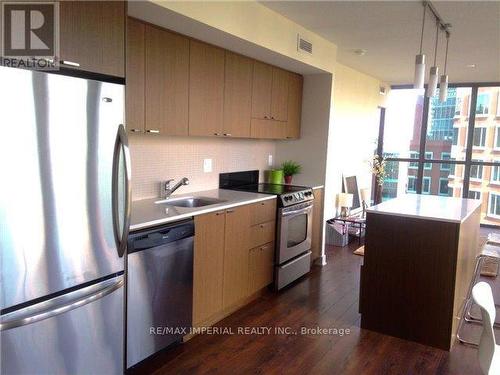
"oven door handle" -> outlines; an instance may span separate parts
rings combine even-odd
[[[300,214],[304,213],[308,213],[313,207],[313,205],[312,205],[296,210],[285,212],[282,213],[283,218],[284,217],[292,215]]]

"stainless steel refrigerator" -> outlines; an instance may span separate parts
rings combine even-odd
[[[0,373],[5,374],[114,374],[124,373],[124,263],[130,213],[130,161],[124,126],[124,84],[66,76],[59,74],[0,67],[0,352]]]

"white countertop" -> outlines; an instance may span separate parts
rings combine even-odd
[[[176,207],[164,204],[158,204],[154,202],[161,200],[156,198],[134,201],[132,202],[131,213],[131,222],[130,231],[133,231],[166,223],[173,222],[198,215],[221,210],[229,208],[271,199],[276,199],[275,195],[253,193],[220,189],[211,190],[175,195],[171,199],[186,197],[206,197],[224,200],[224,202],[196,208]]]
[[[481,205],[481,200],[458,198],[428,195],[408,194],[382,203],[367,209],[367,213],[381,214],[426,219],[440,221],[460,223],[462,222]]]
[[[299,174],[300,175],[297,175],[293,176],[291,185],[303,186],[313,188],[311,189],[316,189],[323,188],[324,184],[318,182],[313,180],[306,177],[304,177]]]

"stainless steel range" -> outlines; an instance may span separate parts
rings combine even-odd
[[[301,186],[261,183],[258,182],[259,171],[249,171],[219,174],[219,188],[277,195],[278,200],[274,281],[275,288],[279,290],[310,271],[311,258],[312,218],[314,199],[312,188]]]

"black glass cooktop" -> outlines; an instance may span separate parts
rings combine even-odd
[[[237,187],[233,187],[230,189],[252,192],[258,193],[279,195],[301,191],[307,190],[309,188],[305,187],[292,185],[287,185],[264,183],[259,183],[257,184],[242,185]]]

